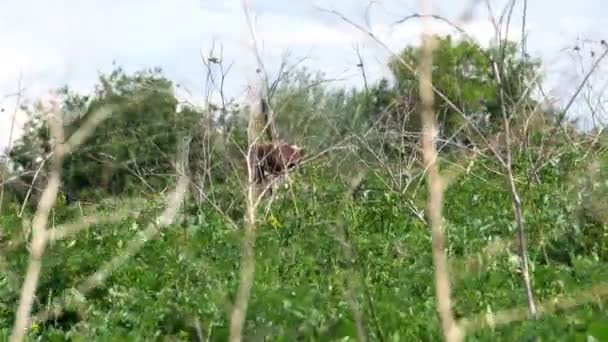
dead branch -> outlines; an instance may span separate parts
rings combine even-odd
[[[61,171],[64,158],[83,142],[94,131],[95,127],[109,116],[111,112],[111,107],[103,107],[92,113],[88,120],[65,142],[63,128],[63,113],[53,100],[49,121],[49,126],[54,142],[54,157],[52,161],[51,172],[47,185],[43,192],[32,223],[32,243],[28,267],[24,281],[10,341],[22,341],[27,333],[30,319],[31,308],[33,303],[41,269],[42,258],[48,239],[48,234],[46,226],[51,209],[55,204],[61,181]]]
[[[608,297],[608,283],[605,282],[595,285],[590,289],[585,291],[581,291],[568,297],[554,297],[538,304],[538,316],[554,313],[558,311],[565,310],[587,303],[598,300],[602,300]],[[492,328],[505,325],[525,319],[528,307],[519,307],[500,311],[490,315],[486,313],[481,314],[460,320],[460,324],[467,333],[472,333],[480,330],[488,326]]]
[[[422,137],[422,145],[424,162],[428,167],[428,215],[432,232],[433,250],[433,259],[435,267],[435,280],[437,309],[440,315],[444,340],[449,341],[461,341],[464,336],[454,319],[452,311],[450,283],[445,246],[445,238],[442,229],[442,205],[443,189],[438,167],[434,139],[436,132],[436,125],[434,115],[434,98],[432,88],[432,53],[435,41],[428,36],[428,28],[425,19],[423,23],[422,36],[422,45],[420,58],[419,89],[422,108],[420,114],[424,129]],[[420,4],[424,12],[428,11],[428,4],[426,0],[421,0]]]
[[[18,87],[16,95],[17,95],[17,98],[11,121],[11,125],[9,133],[9,139],[8,144],[6,150],[10,152],[12,146],[14,130],[17,114],[17,112],[21,104],[22,90],[22,73],[20,72],[18,83]],[[4,188],[5,178],[5,174],[6,173],[2,172],[0,183],[2,184],[0,188],[0,213],[2,212],[5,186]]]
[[[519,194],[516,187],[512,170],[511,132],[510,125],[510,118],[505,104],[504,91],[502,80],[497,64],[493,61],[492,66],[495,78],[498,84],[500,96],[501,108],[503,119],[503,124],[505,132],[505,139],[506,159],[500,159],[504,169],[509,191],[511,196],[513,211],[516,221],[518,234],[520,265],[530,314],[533,318],[536,314],[536,310],[531,282],[529,274],[528,257],[522,206]]]
[[[114,271],[122,266],[127,260],[138,252],[147,242],[155,237],[161,230],[169,225],[173,222],[179,208],[183,202],[187,192],[187,186],[189,182],[187,162],[187,147],[191,137],[186,137],[178,143],[176,170],[178,176],[178,180],[174,191],[168,196],[167,205],[159,217],[154,221],[149,223],[145,230],[141,231],[138,237],[131,240],[124,250],[108,261],[93,274],[88,277],[77,287],[76,291],[81,295],[85,295],[103,283]],[[34,319],[37,322],[44,322],[50,319],[60,316],[63,312],[62,305],[58,304],[39,312]],[[70,236],[85,228],[71,224],[62,227],[57,233],[57,239]],[[84,225],[115,221],[115,218],[102,219],[91,218],[83,221]]]
[[[251,163],[254,144],[266,129],[271,142],[273,137],[267,114],[268,104],[268,86],[266,74],[262,60],[257,49],[257,42],[254,28],[252,24],[249,12],[249,5],[247,0],[241,0],[242,7],[253,43],[252,49],[257,61],[258,68],[261,72],[261,85],[262,89],[260,98],[254,97],[254,103],[256,99],[261,102],[262,106],[253,106],[249,114],[248,145],[248,150],[245,157],[247,162],[248,176],[248,183],[246,197],[245,229],[241,245],[241,259],[239,281],[236,297],[232,310],[230,318],[230,333],[229,340],[232,342],[237,342],[242,340],[243,330],[252,286],[253,286],[255,270],[255,256],[254,247],[256,236],[256,208],[257,201],[254,200],[257,192],[253,181],[254,165]],[[258,120],[260,115],[265,115],[264,129],[259,133],[255,128],[254,123]]]

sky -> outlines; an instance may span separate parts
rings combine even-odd
[[[110,72],[117,64],[129,72],[146,68],[161,67],[165,75],[185,89],[179,96],[198,103],[203,99],[206,69],[201,61],[201,54],[207,55],[214,41],[217,51],[222,47],[224,64],[234,63],[226,83],[227,94],[240,98],[245,94],[247,84],[254,80],[256,62],[241,0],[5,0],[1,0],[0,8],[0,109],[0,152],[8,144],[12,118],[16,112],[14,139],[20,135],[25,116],[15,109],[17,99],[14,95],[21,83],[23,98],[29,101],[45,97],[52,89],[65,85],[81,92],[91,92],[101,72]],[[387,75],[386,62],[391,53],[420,41],[420,20],[410,20],[396,26],[395,21],[419,11],[418,0],[294,0],[288,1],[266,0],[247,0],[253,18],[257,40],[264,63],[271,77],[275,75],[284,52],[289,49],[291,62],[307,57],[303,65],[325,72],[327,78],[338,79],[337,86],[361,86],[362,82],[355,47],[360,47],[368,76],[372,81]],[[583,65],[573,57],[571,47],[580,39],[599,40],[608,38],[601,34],[608,17],[608,2],[601,0],[533,0],[528,3],[526,22],[527,46],[531,56],[543,58],[547,93],[563,101],[572,95],[592,61],[587,57]],[[477,1],[472,17],[461,26],[484,46],[495,36],[485,1]],[[467,0],[436,1],[432,2],[432,12],[454,21],[475,1]],[[335,15],[323,12],[322,8],[336,10],[355,22],[369,28],[391,51],[376,42]],[[509,38],[520,40],[523,0],[517,0],[509,32]],[[494,16],[498,16],[508,0],[489,0]],[[451,32],[448,25],[435,21],[430,24],[435,33],[445,34]],[[598,88],[605,79],[593,79]]]

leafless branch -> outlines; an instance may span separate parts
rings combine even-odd
[[[175,189],[168,198],[166,208],[156,220],[155,222],[151,222],[145,230],[140,232],[139,237],[131,240],[125,249],[109,261],[104,264],[100,269],[90,276],[78,287],[78,291],[83,294],[87,293],[104,282],[107,277],[111,275],[114,271],[125,263],[128,259],[139,251],[147,241],[153,238],[164,228],[172,223],[185,197],[187,190],[187,185],[189,180],[187,174],[187,161],[185,149],[185,143],[181,143],[178,155],[178,166],[176,171],[179,176]]]
[[[505,140],[506,158],[502,161],[512,201],[513,210],[516,221],[518,234],[520,265],[528,303],[530,314],[533,318],[536,314],[536,310],[531,282],[529,274],[528,256],[523,216],[522,206],[519,194],[516,187],[512,170],[512,162],[510,117],[505,103],[504,92],[501,75],[497,63],[492,63],[493,72],[498,84],[503,120],[503,127],[505,131]]]
[[[357,45],[355,49],[358,58],[358,62],[357,66],[360,68],[362,76],[364,83],[364,88],[367,94],[368,90],[369,92],[368,82],[365,70],[365,65],[362,58],[360,49]]]
[[[608,297],[608,283],[603,282],[593,286],[591,289],[573,294],[566,298],[552,298],[538,304],[538,316],[545,315],[560,311],[569,309],[590,302]],[[460,324],[469,334],[489,326],[496,327],[519,321],[525,319],[528,307],[519,307],[511,309],[500,311],[490,315],[486,313],[469,318],[461,319]]]
[[[31,310],[35,295],[42,264],[42,259],[47,241],[46,227],[49,214],[55,203],[60,184],[62,163],[65,156],[62,114],[54,105],[52,111],[52,115],[49,119],[49,125],[52,135],[55,140],[55,152],[53,160],[52,171],[47,186],[44,190],[32,223],[32,243],[29,262],[22,288],[19,304],[15,317],[15,321],[10,338],[11,341],[22,341],[27,333]]]
[[[88,120],[65,142],[63,128],[63,112],[59,109],[57,104],[53,100],[49,120],[49,126],[54,142],[54,157],[52,161],[51,172],[47,185],[43,192],[32,223],[32,243],[29,263],[22,289],[21,295],[10,340],[15,341],[21,341],[27,333],[31,310],[39,277],[44,250],[48,240],[48,234],[46,226],[51,209],[55,204],[61,181],[61,173],[63,161],[66,155],[70,153],[86,139],[93,132],[97,125],[107,118],[110,114],[111,107],[103,107],[92,113]]]
[[[25,209],[30,195],[32,190],[33,189],[37,178],[40,172],[44,167],[46,163],[54,154],[54,152],[51,152],[50,154],[43,159],[35,173],[32,180],[22,204],[18,217],[22,217],[23,213]]]
[[[557,121],[557,126],[561,126],[562,123],[571,107],[581,91],[591,76],[599,66],[602,61],[608,54],[608,46],[596,61],[595,61],[590,69],[586,74],[581,82],[576,89],[574,93],[570,98],[565,107],[562,109]]]
[[[414,76],[419,77],[419,71],[402,58],[399,54],[392,50],[388,45],[378,38],[375,34],[368,30],[367,30],[360,25],[354,22],[338,11],[318,8],[319,11],[331,14],[336,16],[365,34],[378,44],[389,53]],[[471,121],[471,119],[442,92],[431,83],[432,91],[439,97],[464,120],[471,125],[474,131],[478,134],[484,145],[494,152],[494,147],[489,143],[487,139]],[[428,17],[428,14],[420,14],[422,18]]]
[[[230,318],[230,333],[229,340],[233,342],[242,341],[243,331],[252,286],[254,282],[255,266],[255,256],[254,247],[256,236],[256,216],[257,202],[255,198],[257,193],[253,178],[253,168],[251,155],[253,152],[252,147],[264,130],[271,129],[270,119],[266,116],[265,125],[261,132],[257,132],[255,122],[262,115],[268,115],[268,90],[267,75],[261,57],[257,48],[257,40],[254,27],[251,21],[249,10],[249,4],[247,0],[241,0],[242,7],[253,43],[252,49],[257,61],[258,69],[261,74],[261,97],[252,95],[254,103],[261,101],[262,106],[253,106],[249,114],[248,145],[248,150],[245,157],[247,162],[248,178],[246,197],[245,227],[241,245],[241,258],[239,280],[239,284]],[[268,133],[271,142],[274,135],[269,130]]]
[[[189,182],[187,162],[188,148],[190,137],[184,137],[178,144],[176,167],[176,172],[178,176],[177,183],[173,192],[169,194],[166,207],[156,220],[149,223],[145,230],[139,232],[138,237],[131,240],[125,248],[125,249],[104,264],[93,274],[87,277],[76,289],[80,295],[85,295],[103,283],[114,271],[122,266],[128,259],[134,255],[150,240],[160,233],[162,229],[170,225],[173,221],[179,209],[185,198],[187,191],[187,186]],[[48,233],[47,235],[55,240],[67,237],[77,233],[88,225],[112,222],[116,219],[111,217],[106,219],[97,218],[91,218],[83,220],[82,225],[71,224],[63,226],[54,234]],[[34,320],[38,322],[43,322],[54,317],[60,316],[63,311],[60,304],[38,313]],[[120,215],[126,214],[128,210],[122,209],[126,211],[117,213]]]
[[[22,73],[20,72],[18,83],[18,87],[16,95],[17,95],[17,98],[11,121],[11,125],[9,133],[9,137],[8,144],[6,150],[10,152],[12,146],[14,130],[17,114],[17,112],[21,104],[22,91]],[[0,184],[0,213],[2,212],[3,206],[4,193],[5,187],[4,188],[5,178],[5,174],[6,173],[2,172]]]
[[[420,59],[419,88],[421,103],[421,109],[420,114],[423,125],[422,145],[424,161],[429,170],[427,179],[428,189],[428,214],[432,232],[433,250],[433,258],[435,269],[436,302],[441,321],[443,334],[445,341],[461,341],[464,336],[454,319],[452,311],[450,283],[445,246],[445,239],[442,224],[442,206],[443,188],[437,162],[434,140],[436,132],[436,126],[434,112],[434,98],[432,88],[432,52],[436,43],[428,34],[428,27],[425,19],[423,23],[422,36],[422,45]],[[428,11],[428,4],[426,0],[421,0],[420,5],[424,12]]]

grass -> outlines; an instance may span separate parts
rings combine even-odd
[[[356,196],[343,211],[338,202],[346,186],[334,181],[330,169],[308,168],[293,187],[295,198],[286,192],[275,201],[269,215],[260,221],[256,246],[256,274],[244,332],[245,340],[297,341],[356,340],[356,326],[344,290],[350,266],[360,290],[356,293],[371,340],[398,341],[436,341],[442,339],[436,311],[430,231],[408,207],[409,194],[403,195],[392,192],[369,191],[366,196]],[[28,339],[50,341],[135,340],[199,340],[199,334],[216,342],[228,339],[230,307],[238,284],[241,231],[234,230],[212,206],[185,206],[180,221],[168,228],[108,278],[104,285],[83,296],[73,290],[89,275],[124,248],[162,208],[154,199],[141,199],[147,204],[136,214],[116,224],[100,224],[48,247],[33,312],[37,313],[63,298],[66,303],[64,316],[34,324]],[[493,173],[479,163],[472,170],[478,177],[463,175],[452,180],[445,196],[444,213],[446,222],[455,319],[496,314],[502,310],[527,306],[518,266],[512,211],[502,176]],[[515,163],[528,231],[532,281],[538,303],[567,297],[608,280],[608,223],[594,221],[580,211],[584,206],[574,200],[582,189],[568,181],[581,167],[573,155],[567,155],[541,171],[541,184],[527,183],[525,162]],[[608,318],[606,297],[542,317],[535,322],[522,319],[510,324],[484,328],[466,335],[468,341],[585,341],[589,335],[600,341],[608,340]],[[28,264],[25,246],[6,254],[7,266],[0,269],[0,340],[9,338],[23,272]],[[339,217],[346,219],[346,240],[354,248],[355,260],[344,260],[335,231]],[[80,208],[59,203],[52,214],[55,225],[80,219]],[[125,199],[115,199],[93,207],[83,207],[85,215],[112,215]],[[8,239],[15,238],[22,233],[21,219],[7,214],[0,221]],[[223,207],[235,189],[216,187],[216,195],[223,198]],[[238,207],[230,214],[236,221],[243,215]],[[494,244],[502,245],[493,253],[486,249]]]

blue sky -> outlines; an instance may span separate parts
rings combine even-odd
[[[7,145],[10,120],[15,102],[14,97],[5,97],[15,91],[21,72],[28,99],[41,98],[49,89],[66,84],[82,91],[89,91],[97,79],[98,71],[109,72],[114,61],[129,71],[157,66],[162,67],[168,77],[188,88],[197,101],[203,94],[205,69],[200,60],[200,54],[208,50],[213,40],[222,45],[226,63],[235,62],[227,85],[230,94],[239,97],[243,95],[248,81],[252,80],[255,61],[249,45],[249,36],[240,0],[213,1],[209,0],[5,0],[0,2],[0,86],[1,106],[6,109],[0,116],[0,148]],[[370,0],[293,0],[289,1],[249,0],[256,17],[256,31],[263,46],[263,57],[271,75],[275,72],[285,49],[291,49],[293,61],[307,55],[307,65],[326,72],[327,76],[345,79],[342,84],[359,86],[362,82],[356,63],[355,44],[361,45],[369,77],[375,79],[386,74],[387,52],[338,18],[319,11],[318,7],[336,9],[358,23],[364,23],[364,14]],[[527,22],[528,46],[531,54],[544,59],[548,87],[553,95],[565,97],[573,92],[581,78],[581,71],[569,54],[559,51],[576,43],[576,38],[607,39],[601,32],[608,18],[608,4],[601,0],[529,0]],[[374,0],[370,19],[371,29],[395,51],[419,40],[418,20],[397,26],[391,26],[393,22],[418,10],[418,0]],[[470,22],[463,27],[483,44],[494,36],[484,1],[480,1]],[[433,12],[453,20],[472,1],[468,0],[433,1]],[[522,0],[518,0],[511,29],[512,39],[520,39],[521,10]],[[504,7],[506,0],[490,1],[495,15]],[[449,32],[445,25],[434,23],[433,28],[440,33]],[[18,115],[18,127],[24,122],[23,115]]]

